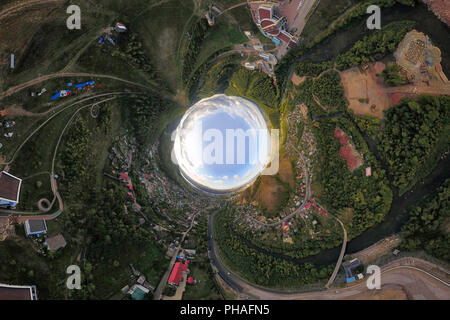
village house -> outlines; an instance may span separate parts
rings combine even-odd
[[[64,238],[61,234],[56,234],[58,235],[52,236],[47,238],[44,244],[48,249],[50,251],[56,251],[61,248],[64,248],[66,245],[67,244]]]
[[[37,300],[36,286],[32,285],[33,286],[25,286],[13,285],[1,284],[0,282],[0,300]]]
[[[45,220],[26,220],[24,223],[25,231],[27,236],[33,236],[40,237],[45,234],[47,233],[47,228]]]
[[[1,171],[0,174],[0,208],[15,208],[19,201],[20,190],[21,186],[22,180],[12,175],[5,171]]]

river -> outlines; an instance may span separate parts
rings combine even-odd
[[[411,20],[416,22],[415,29],[428,35],[431,39],[433,44],[441,49],[442,56],[442,60],[441,64],[446,75],[450,74],[450,28],[436,17],[424,4],[420,3],[413,7],[401,5],[396,5],[390,8],[383,8],[381,12],[381,27],[393,21],[406,20]],[[355,42],[359,40],[364,36],[374,32],[366,28],[366,17],[352,23],[343,30],[337,32],[307,52],[299,58],[300,61],[307,58],[316,61],[330,60],[351,48]]]
[[[346,253],[350,254],[362,250],[379,241],[395,233],[399,232],[408,219],[410,207],[419,203],[424,197],[432,192],[442,184],[446,179],[450,178],[450,156],[440,160],[430,175],[417,184],[402,196],[398,196],[398,190],[393,189],[393,201],[390,209],[381,223],[367,230],[347,243]],[[416,21],[415,29],[428,35],[434,44],[441,49],[443,70],[446,75],[450,75],[450,28],[439,20],[424,4],[420,3],[413,7],[401,5],[382,9],[382,26],[393,21],[406,20]],[[364,36],[372,32],[366,28],[366,22],[365,18],[354,22],[348,27],[336,33],[323,42],[301,56],[298,60],[310,59],[317,62],[331,59],[351,48],[353,44]],[[250,247],[262,253],[286,260],[301,264],[309,262],[320,265],[336,264],[341,248],[339,247],[323,250],[316,255],[298,259],[285,255],[270,252],[255,245],[232,230],[235,234]],[[371,151],[378,159],[386,170],[386,165],[381,161],[376,148],[376,144],[364,133],[363,136]]]

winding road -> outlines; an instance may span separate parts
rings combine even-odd
[[[228,269],[221,261],[217,254],[216,247],[214,242],[213,223],[213,218],[216,212],[209,216],[208,225],[208,253],[213,269],[217,271],[217,275],[238,294],[239,298],[246,299],[279,300],[330,300],[353,299],[366,299],[379,293],[381,291],[368,289],[365,281],[361,281],[343,288],[335,289],[323,289],[312,291],[292,291],[271,289],[262,287],[248,282]],[[437,299],[450,300],[450,285],[448,281],[450,276],[448,272],[442,268],[430,262],[415,258],[409,257],[405,257],[393,261],[382,267],[381,268],[381,289],[400,288],[405,291],[408,299]]]

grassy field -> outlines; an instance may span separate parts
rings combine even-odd
[[[186,285],[186,289],[183,296],[183,300],[221,300],[222,298],[211,272],[212,272],[209,262],[204,262],[202,263],[194,261],[189,268],[191,272],[188,276],[191,276],[198,282],[192,285],[188,284]]]
[[[347,10],[352,7],[360,1],[356,0],[337,1],[333,0],[320,0],[319,4],[310,16],[308,20],[302,33],[302,37],[304,38],[304,42],[308,43],[313,40],[316,36],[327,29],[330,25],[336,19]]]
[[[182,0],[170,0],[154,7],[149,10],[145,10],[131,22],[131,26],[143,37],[143,44],[148,54],[162,76],[174,91],[177,87],[179,83],[177,65],[177,55],[180,38],[185,36],[185,26],[193,13],[193,4],[191,0],[186,1]]]

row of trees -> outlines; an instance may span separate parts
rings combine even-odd
[[[343,111],[347,108],[348,103],[345,97],[344,88],[341,83],[341,79],[339,73],[333,70],[331,70],[323,74],[319,79],[315,80],[312,88],[313,92],[323,106],[330,107],[330,110],[339,110]]]
[[[214,94],[224,92],[228,86],[228,82],[233,73],[237,69],[236,56],[232,55],[220,61],[214,65],[209,69],[205,75],[204,80],[198,94],[199,98],[205,98],[210,96]]]
[[[291,49],[277,65],[275,71],[280,87],[284,88],[286,84],[285,78],[286,79],[293,63],[307,51],[323,41],[338,31],[348,26],[356,20],[359,19],[367,14],[366,10],[369,5],[377,5],[384,8],[392,7],[398,3],[403,5],[414,6],[415,4],[415,0],[369,0],[364,2],[363,2],[354,9],[350,11],[338,21],[335,22],[326,32],[322,34],[313,41],[305,46],[304,45],[295,49]],[[383,26],[384,30],[387,26]]]
[[[184,48],[183,53],[182,78],[185,84],[187,84],[190,78],[191,74],[195,67],[199,52],[200,52],[201,46],[206,36],[208,28],[208,24],[205,18],[201,18],[195,23],[191,27],[188,33],[189,38],[187,46]]]
[[[118,45],[114,47],[110,54],[114,57],[119,57],[126,62],[139,69],[145,72],[151,80],[161,81],[161,79],[156,71],[156,69],[151,63],[148,57],[145,53],[142,43],[131,31],[127,31],[129,32],[119,34],[118,40]]]
[[[214,221],[214,234],[216,245],[218,245],[221,259],[232,269],[237,271],[251,282],[262,286],[291,288],[326,280],[331,274],[334,266],[330,265],[319,268],[310,263],[302,264],[298,264],[286,260],[262,253],[248,246],[230,230],[229,212],[225,210],[215,216]]]
[[[449,231],[450,223],[450,179],[447,179],[442,186],[424,200],[422,204],[417,206],[410,211],[410,220],[403,226],[401,234],[402,238],[401,247],[406,250],[411,250],[411,251],[423,249],[428,253],[436,257],[445,261],[450,262],[450,253],[449,249],[450,241],[450,235]]]
[[[333,62],[331,61],[326,61],[318,63],[315,63],[309,60],[305,60],[296,64],[294,68],[295,73],[299,76],[310,76],[315,77],[319,75],[321,73],[333,67]]]
[[[383,27],[383,28],[355,43],[351,49],[340,55],[336,59],[336,65],[339,70],[344,70],[361,64],[379,60],[383,58],[386,55],[394,51],[405,35],[408,32],[413,28],[415,22],[411,21],[399,21],[397,22],[393,22]]]
[[[163,113],[169,110],[173,107],[172,103],[160,97],[159,95],[154,94],[152,95],[145,95],[124,97],[123,101],[126,108],[123,108],[123,113],[129,124],[130,129],[136,138],[139,145],[145,147],[150,142],[154,140],[159,134],[162,126],[160,118]]]
[[[232,76],[229,82],[229,86],[226,93],[230,95],[236,95],[250,98],[252,100],[270,107],[274,107],[278,104],[279,94],[278,88],[274,85],[273,80],[261,71],[251,71],[244,68],[239,68]]]
[[[400,73],[400,69],[398,65],[394,63],[393,64],[389,64],[382,72],[382,77],[384,78],[385,82],[388,86],[398,86],[406,84],[407,82],[405,81]]]
[[[447,150],[445,146],[450,145],[450,140],[448,133],[450,122],[450,97],[446,96],[432,97],[434,96],[420,96],[417,100],[405,99],[397,106],[392,108],[385,112],[385,126],[380,141],[380,151],[388,164],[393,178],[393,184],[402,191],[407,188],[426,167],[433,167],[435,164],[430,162],[430,158],[435,151],[438,143],[443,145],[442,149]]]

